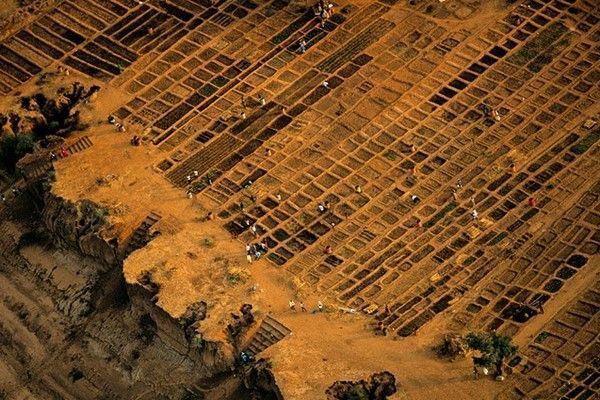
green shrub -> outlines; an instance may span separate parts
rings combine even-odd
[[[18,135],[6,135],[0,139],[0,168],[1,168],[10,173],[14,173],[16,164],[25,154],[32,152],[33,149],[34,139],[32,134],[20,134]]]
[[[600,129],[597,129],[589,134],[588,136],[578,142],[576,145],[572,146],[570,150],[575,154],[580,155],[584,153],[592,147],[600,138]]]
[[[564,34],[568,32],[568,28],[560,22],[549,25],[529,41],[519,50],[514,54],[508,57],[508,61],[521,66],[525,65],[540,55],[547,54],[538,60],[538,62],[533,64],[530,69],[541,69],[549,59],[551,60],[556,50],[552,45]],[[568,39],[566,42],[562,41],[560,43],[561,50],[569,43]]]
[[[486,365],[496,365],[496,375],[501,376],[503,372],[502,367],[505,359],[510,357],[516,353],[518,349],[518,347],[512,343],[512,339],[508,336],[503,335],[496,332],[470,332],[464,338],[467,345],[470,349],[479,351],[482,355],[481,361]]]
[[[57,132],[60,128],[60,123],[57,121],[52,121],[48,123],[47,128],[50,134],[53,134]]]
[[[548,332],[543,331],[534,339],[535,343],[543,343],[548,336],[549,336]]]

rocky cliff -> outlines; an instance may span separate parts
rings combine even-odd
[[[43,199],[42,221],[46,228],[52,235],[53,240],[58,247],[74,250],[85,256],[91,257],[108,266],[117,265],[117,243],[114,237],[107,234],[106,225],[106,211],[89,201],[84,201],[73,203],[60,198],[50,192],[46,192]]]
[[[141,352],[142,346],[148,354],[150,351],[163,353],[162,361],[170,360],[174,363],[167,368],[171,375],[176,369],[179,381],[191,384],[231,370],[233,365],[233,356],[225,354],[222,343],[198,341],[192,341],[193,337],[186,336],[183,324],[154,304],[152,288],[139,284],[126,284],[123,278],[121,261],[117,257],[118,243],[114,236],[110,235],[106,217],[107,211],[88,201],[72,203],[58,197],[51,193],[45,193],[42,221],[50,233],[57,247],[76,251],[85,257],[94,258],[107,268],[96,277],[96,286],[90,289],[97,300],[95,306],[103,305],[100,309],[107,310],[112,306],[121,307],[137,324],[138,335],[142,343],[136,354]],[[144,333],[148,333],[148,326],[154,327],[151,341]],[[164,371],[169,362],[152,367]],[[161,351],[148,347],[160,343]]]
[[[127,284],[123,278],[122,263],[118,256],[118,244],[107,223],[105,211],[91,202],[71,203],[52,194],[42,192],[39,188],[14,199],[14,205],[34,200],[41,212],[27,220],[17,217],[12,221],[0,220],[0,282],[5,289],[0,306],[0,330],[6,350],[0,363],[0,399],[33,396],[40,399],[61,398],[86,399],[220,399],[249,399],[253,392],[268,393],[275,385],[271,375],[265,374],[263,366],[256,370],[252,365],[240,370],[230,346],[226,343],[203,340],[201,333],[203,316],[201,304],[193,306],[179,319],[174,318],[155,304],[153,286],[145,284]],[[47,234],[40,234],[41,226]],[[262,376],[271,377],[265,382]]]

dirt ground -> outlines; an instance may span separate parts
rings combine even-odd
[[[292,335],[266,352],[265,356],[271,358],[276,376],[287,399],[318,399],[334,380],[361,379],[377,371],[388,370],[394,373],[400,385],[399,393],[393,398],[428,399],[442,395],[450,400],[470,398],[493,399],[505,386],[490,379],[474,381],[469,360],[451,363],[437,359],[432,348],[445,332],[431,328],[419,332],[417,336],[400,340],[378,337],[373,334],[373,321],[359,314],[346,314],[324,294],[319,296],[307,287],[299,287],[293,276],[262,259],[247,265],[243,243],[237,240],[215,222],[203,220],[208,211],[215,210],[210,203],[201,203],[201,198],[190,199],[180,190],[174,188],[147,166],[159,155],[150,146],[132,147],[129,143],[130,132],[124,135],[102,121],[104,96],[114,99],[116,93],[104,91],[88,112],[95,117],[87,134],[94,138],[93,150],[60,160],[56,165],[56,182],[53,187],[54,193],[68,199],[89,199],[111,210],[110,221],[124,237],[133,230],[146,213],[154,211],[164,216],[160,224],[161,235],[146,247],[133,253],[125,262],[125,278],[132,283],[145,271],[151,271],[161,285],[158,304],[174,316],[180,315],[191,302],[201,299],[209,302],[209,315],[201,328],[209,339],[223,339],[226,317],[243,303],[250,302],[259,316],[268,313],[293,330]],[[251,276],[242,284],[231,284],[227,278],[227,269],[233,266],[247,271]],[[289,299],[303,299],[309,313],[290,312],[287,305]],[[326,304],[327,312],[314,314],[318,300]],[[98,186],[95,180],[100,177],[109,177],[109,186]],[[249,290],[256,284],[257,292]]]
[[[228,317],[249,302],[259,318],[268,314],[293,331],[291,335],[265,351],[286,400],[320,399],[335,380],[363,379],[383,369],[394,373],[400,389],[391,399],[498,399],[519,382],[518,373],[499,383],[490,378],[474,380],[469,359],[450,362],[438,359],[431,348],[449,331],[496,329],[511,336],[528,356],[536,338],[598,282],[598,185],[600,161],[594,130],[583,125],[599,118],[596,53],[584,60],[587,48],[592,55],[593,17],[599,9],[579,4],[586,12],[571,13],[561,6],[542,12],[543,4],[507,6],[507,1],[424,1],[415,7],[392,1],[356,1],[334,26],[310,36],[317,23],[309,22],[302,34],[320,39],[340,26],[333,39],[300,54],[295,48],[297,40],[274,44],[266,40],[300,17],[293,13],[267,21],[280,11],[265,12],[255,25],[215,23],[159,62],[159,50],[141,57],[129,67],[106,65],[102,81],[72,69],[71,75],[56,74],[57,60],[45,67],[51,80],[40,89],[49,93],[74,81],[103,86],[96,100],[78,107],[88,128],[68,140],[72,143],[84,134],[94,142],[92,147],[55,162],[54,194],[70,201],[90,200],[107,209],[111,232],[124,242],[151,212],[163,217],[154,227],[161,235],[123,261],[125,279],[132,284],[147,271],[160,286],[157,305],[178,318],[190,303],[206,300],[209,312],[200,329],[207,339],[223,341]],[[270,235],[279,228],[298,236],[278,245],[276,258],[247,261],[245,245],[255,240],[245,227],[239,236],[224,228],[250,216],[236,208],[240,200],[263,211],[251,217]],[[542,29],[552,19],[561,20],[566,38],[547,63],[528,68],[519,59],[506,62],[502,57],[524,41],[526,46],[537,36],[522,31]],[[194,168],[203,168],[199,181],[238,151],[244,158],[218,175],[216,182],[188,198],[186,178]],[[236,82],[232,89],[213,76],[232,63],[225,54],[256,64],[257,72]],[[547,295],[545,312],[519,323],[503,306],[528,305],[541,294]],[[370,303],[392,332],[386,337],[374,335],[375,319],[361,312]],[[127,132],[119,132],[106,118],[124,109]],[[241,98],[267,95],[268,105],[239,106]],[[201,92],[202,102],[216,92],[219,96],[199,110],[188,104]],[[312,222],[310,229],[327,228],[313,240],[297,241]],[[1,109],[18,107],[15,91],[0,100]],[[32,81],[16,85],[20,94],[30,94],[41,88]],[[166,125],[181,109],[190,114],[173,129]],[[186,74],[221,51],[220,64],[210,61],[200,73]],[[317,203],[334,198],[331,214],[317,212]],[[222,149],[213,144],[226,137],[233,149],[212,160]],[[562,69],[580,59],[567,83],[560,79]],[[598,313],[590,312],[580,330],[596,326]],[[249,191],[240,188],[256,171],[262,173]],[[287,301],[304,302],[307,312],[289,310]],[[252,137],[268,126],[274,133],[265,140]],[[133,134],[147,138],[140,147],[129,144]],[[554,369],[551,376],[565,385],[562,367]],[[481,104],[488,104],[498,116],[481,115]],[[362,32],[361,19],[374,23],[372,32]],[[477,78],[481,73],[480,88],[463,89]],[[519,367],[524,377],[530,370],[526,357]],[[592,348],[597,335],[581,348],[581,355]],[[383,315],[382,305],[393,305],[392,315]],[[583,358],[572,369],[583,369],[590,361]],[[338,47],[347,52],[363,49],[349,58]],[[315,310],[318,301],[325,305],[325,312]],[[267,58],[278,52],[285,53],[275,60]],[[481,217],[468,215],[477,207]],[[204,143],[199,134],[212,134]],[[274,193],[285,193],[276,203]],[[267,210],[268,198],[276,211]],[[409,200],[414,193],[424,200]],[[249,193],[259,198],[248,203]]]
[[[431,348],[444,332],[427,330],[412,338],[396,340],[374,336],[369,319],[357,314],[345,314],[337,310],[337,305],[305,288],[299,287],[294,277],[264,260],[247,264],[243,242],[233,239],[216,221],[204,221],[206,214],[215,207],[199,198],[190,199],[180,190],[172,187],[149,167],[161,155],[150,146],[132,147],[129,142],[132,132],[120,133],[103,121],[119,92],[103,90],[97,100],[83,111],[83,120],[91,125],[85,133],[91,137],[94,143],[92,150],[73,155],[56,163],[56,181],[52,187],[55,194],[70,200],[89,199],[110,210],[109,220],[115,231],[125,237],[133,231],[146,214],[153,211],[163,216],[158,228],[162,234],[142,249],[135,252],[125,261],[124,272],[127,280],[134,283],[144,271],[151,271],[161,287],[158,305],[174,316],[181,316],[188,304],[201,299],[208,302],[209,314],[201,329],[208,339],[223,339],[226,317],[245,302],[253,303],[258,316],[269,313],[293,330],[293,335],[265,353],[272,360],[277,378],[287,399],[318,398],[333,381],[339,379],[361,379],[379,370],[388,370],[394,373],[401,388],[396,398],[425,399],[443,394],[449,399],[473,398],[476,394],[483,399],[493,399],[503,386],[491,380],[473,381],[469,361],[450,363],[437,360]],[[287,306],[288,299],[302,298],[310,312],[316,308],[317,301],[323,301],[328,311],[324,313],[291,313]],[[244,270],[250,275],[244,283],[232,284],[228,279],[228,269]],[[97,178],[107,178],[109,185],[97,185]],[[259,289],[256,293],[250,290],[255,283]],[[60,78],[59,84],[67,83],[66,78]]]
[[[277,379],[282,385],[286,399],[318,399],[331,383],[332,378],[344,380],[360,380],[376,371],[387,370],[394,374],[399,384],[399,392],[391,399],[428,399],[435,398],[466,399],[470,398],[493,399],[503,388],[503,384],[489,379],[473,380],[471,361],[463,360],[452,362],[439,360],[432,349],[446,331],[432,326],[415,336],[399,340],[375,336],[372,329],[373,321],[361,314],[349,313],[328,302],[326,298],[294,286],[292,277],[284,277],[267,265],[256,265],[252,267],[254,281],[258,283],[259,290],[253,301],[265,305],[274,316],[293,331],[293,335],[263,353],[271,359]],[[291,298],[302,299],[307,309],[306,313],[299,311],[293,312],[287,307],[286,300]],[[317,301],[326,304],[324,312],[317,312]]]
[[[0,11],[0,19],[2,19],[12,14],[17,10],[18,6],[18,1],[16,0],[6,0],[3,5],[2,9]]]

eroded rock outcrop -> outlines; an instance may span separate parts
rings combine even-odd
[[[337,381],[326,390],[327,400],[353,400],[357,399],[372,400],[385,400],[390,396],[396,393],[397,389],[396,384],[396,380],[393,374],[387,371],[372,374],[368,380],[350,381]]]
[[[241,316],[235,313],[231,313],[231,322],[227,326],[227,330],[233,343],[237,345],[241,336],[245,333],[252,324],[256,321],[252,312],[253,306],[250,304],[244,304],[240,309]]]
[[[464,340],[462,336],[458,334],[446,334],[442,339],[441,343],[434,349],[439,357],[446,358],[450,360],[454,360],[460,358],[464,358],[469,351],[467,345]]]
[[[90,201],[85,200],[75,203],[64,200],[51,193],[46,193],[44,199],[45,205],[41,216],[46,228],[51,232],[57,247],[76,250],[81,254],[95,259],[117,271],[118,280],[122,280],[122,264],[117,255],[118,244],[116,238],[110,235],[106,217],[108,212]],[[201,322],[206,316],[206,302],[200,301],[189,305],[185,313],[177,319],[167,313],[155,304],[159,287],[152,279],[151,275],[140,277],[139,284],[126,284],[125,290],[130,304],[139,316],[145,315],[156,321],[158,336],[171,343],[173,348],[194,358],[194,363],[204,363],[210,373],[224,371],[233,360],[225,361],[226,357],[219,343],[211,343],[195,340]],[[189,349],[201,347],[210,353],[208,357],[194,357],[194,352]],[[119,297],[119,294],[113,293],[114,298]]]
[[[116,238],[108,236],[105,224],[106,220],[106,211],[89,201],[84,200],[77,203],[71,203],[49,192],[44,195],[44,207],[41,217],[45,226],[52,234],[54,240],[59,247],[73,249],[85,256],[92,257],[107,265],[114,265],[117,261]]]
[[[242,374],[235,378],[231,374],[237,367],[232,345],[226,342],[204,340],[202,333],[202,322],[207,316],[207,303],[200,300],[188,306],[187,310],[177,319],[155,304],[160,287],[153,280],[151,274],[139,278],[137,283],[126,283],[123,276],[122,261],[118,256],[118,244],[111,232],[104,210],[89,201],[69,202],[51,193],[45,193],[43,197],[42,223],[53,238],[56,247],[98,260],[103,267],[98,267],[97,275],[86,284],[87,298],[94,306],[84,314],[88,319],[85,325],[85,331],[79,333],[90,343],[96,343],[94,352],[110,362],[132,388],[149,382],[157,393],[174,393],[164,398],[182,398],[177,390],[166,390],[167,384],[174,385],[164,380],[166,376],[171,376],[176,383],[175,388],[194,394],[210,393],[216,383],[229,375],[233,379],[241,379]],[[258,382],[257,387],[276,387],[273,377],[265,369],[266,365],[259,364],[258,368],[245,366],[253,376],[248,382]],[[247,326],[253,322],[250,305],[242,305],[240,318]],[[271,388],[246,390],[239,380],[241,392],[272,392]],[[75,368],[86,376],[90,373],[83,364]]]
[[[38,92],[30,96],[23,96],[9,109],[0,111],[0,168],[10,173],[18,172],[19,176],[26,178],[36,169],[43,166],[49,167],[52,159],[56,158],[57,154],[68,155],[67,151],[64,147],[61,139],[70,136],[72,132],[84,130],[87,126],[81,122],[78,106],[94,97],[101,88],[93,84],[88,90],[80,82],[74,82],[70,86],[60,87],[54,96],[48,98],[43,92]]]
[[[221,341],[216,334],[209,340],[201,333],[208,314],[207,299],[200,299],[189,305],[182,315],[175,317],[156,304],[160,287],[149,273],[134,282],[126,282],[123,272],[123,260],[115,227],[111,226],[107,211],[90,201],[70,202],[48,191],[48,186],[39,181],[26,181],[27,188],[15,202],[31,202],[31,212],[26,214],[30,219],[11,223],[0,220],[0,231],[5,233],[0,240],[0,279],[26,282],[27,288],[15,285],[2,300],[17,316],[4,323],[0,322],[0,333],[13,332],[5,338],[13,350],[6,358],[15,365],[10,387],[18,387],[37,398],[98,398],[99,391],[106,398],[120,399],[151,392],[154,397],[177,400],[184,398],[231,399],[283,399],[267,362],[239,363],[232,338],[224,330]],[[237,314],[231,314],[230,327],[241,335],[254,323],[251,304],[243,304]],[[27,349],[25,344],[29,339],[28,329],[40,340]],[[0,394],[5,387],[0,383]]]
[[[203,340],[201,335],[196,334],[196,329],[201,329],[202,311],[201,302],[190,306],[191,311],[187,313],[185,318],[176,319],[154,304],[152,300],[153,294],[140,284],[128,284],[127,289],[131,307],[139,321],[143,318],[145,323],[139,325],[139,335],[145,343],[152,342],[155,347],[157,342],[171,350],[171,354],[168,358],[178,360],[178,364],[169,368],[177,368],[177,374],[180,380],[187,375],[190,383],[204,379],[209,379],[214,376],[232,370],[235,361],[232,353],[226,351],[227,346],[223,343]],[[153,332],[151,342],[147,338],[149,331]],[[146,351],[153,351],[151,347]],[[149,325],[156,328],[148,328]]]
[[[283,396],[276,383],[275,378],[271,370],[269,362],[263,359],[261,359],[251,365],[247,366],[243,369],[244,384],[250,395],[252,400],[283,400]]]

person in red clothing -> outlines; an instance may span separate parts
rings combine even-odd
[[[530,197],[532,198],[529,198],[529,205],[533,208],[535,208],[537,205],[536,199],[534,197]]]

